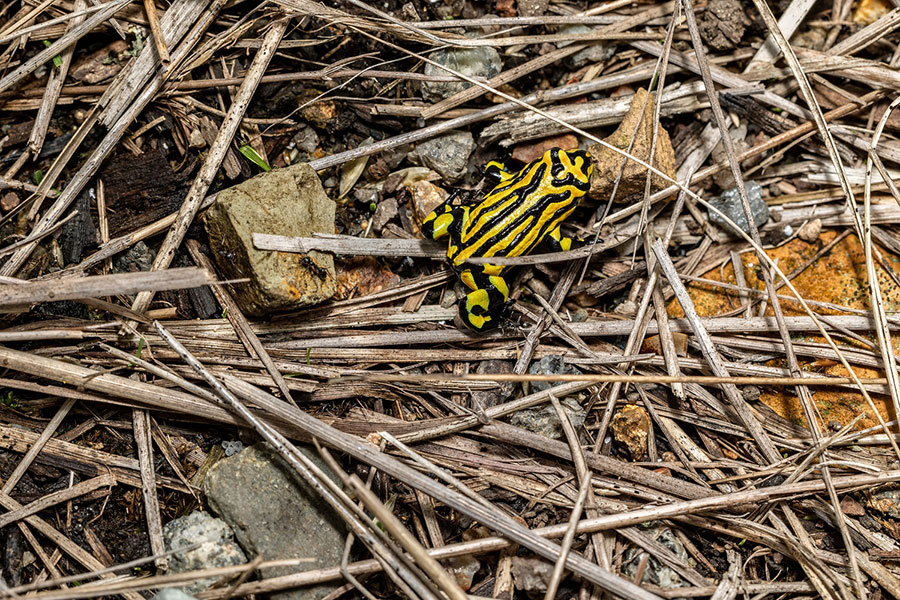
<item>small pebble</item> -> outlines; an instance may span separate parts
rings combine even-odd
[[[414,162],[428,167],[439,173],[445,182],[454,183],[464,176],[468,167],[468,160],[475,147],[474,138],[470,132],[465,131],[461,132],[455,132],[420,143],[410,155],[410,159]]]
[[[0,209],[5,212],[10,211],[20,204],[20,199],[17,193],[13,191],[8,191],[0,200]]]
[[[221,444],[224,450],[226,456],[232,456],[238,453],[243,449],[243,445],[241,441],[238,440],[234,441],[223,441]]]

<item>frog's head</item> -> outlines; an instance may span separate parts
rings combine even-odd
[[[568,151],[557,148],[553,148],[545,153],[543,160],[550,165],[552,175],[559,183],[572,184],[586,192],[589,187],[590,178],[592,171],[592,162],[588,152],[581,150],[574,150]]]

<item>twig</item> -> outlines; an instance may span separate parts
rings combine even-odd
[[[160,60],[164,67],[170,63],[170,55],[161,29],[160,22],[155,2],[155,0],[144,0],[143,2],[146,15],[152,34],[154,43]]]
[[[536,536],[529,530],[499,511],[490,511],[478,503],[474,503],[464,496],[437,483],[420,473],[377,451],[353,437],[338,431],[298,410],[293,416],[295,424],[329,445],[371,465],[465,514],[549,560],[555,560],[559,552],[559,546]],[[604,570],[576,555],[570,555],[567,559],[567,568],[601,587],[629,599],[650,599],[658,597]],[[225,375],[224,378],[228,386],[240,396],[260,402],[272,396],[236,378]],[[293,408],[282,404],[285,411]]]
[[[12,510],[0,516],[0,527],[3,527],[56,505],[84,495],[103,487],[112,487],[117,483],[112,475],[106,474],[79,483],[73,486],[48,494],[33,502],[18,509]]]
[[[612,530],[660,519],[673,518],[701,513],[720,508],[734,506],[749,506],[763,502],[800,495],[812,494],[824,491],[824,485],[816,480],[788,485],[742,491],[707,499],[671,503],[660,507],[649,507],[614,515],[606,515],[592,519],[581,519],[576,530],[578,534]],[[317,571],[286,576],[264,582],[247,584],[238,591],[243,594],[258,593],[300,585],[309,585],[340,578],[339,567]],[[491,552],[510,546],[511,541],[498,537],[490,537],[467,542],[452,544],[428,551],[433,557],[442,558],[468,554]],[[864,475],[838,478],[834,481],[840,490],[900,480],[900,471],[892,471],[876,475]],[[379,567],[375,560],[351,564],[348,569],[356,575],[377,572]],[[538,535],[560,537],[567,531],[568,525],[564,523],[534,530]],[[204,592],[199,595],[205,600],[220,598],[216,593]]]
[[[148,411],[140,409],[132,409],[134,436],[138,452],[145,517],[147,522],[151,551],[156,555],[163,555],[165,551],[155,469],[153,457],[150,419]],[[164,556],[156,561],[156,567],[162,571],[168,570],[168,563]]]
[[[112,0],[106,4],[102,10],[87,18],[84,22],[68,31],[49,46],[44,49],[26,61],[11,73],[0,79],[0,92],[5,91],[55,55],[60,54],[79,39],[130,3],[131,0]]]
[[[0,309],[7,309],[32,303],[129,294],[148,289],[158,291],[193,288],[215,283],[209,272],[202,269],[188,267],[169,270],[165,273],[151,272],[120,273],[79,278],[69,278],[51,281],[28,282],[17,284],[0,285]]]
[[[591,488],[591,480],[588,478],[581,482],[579,492],[572,510],[567,528],[560,545],[562,549],[560,556],[554,565],[554,568],[544,596],[544,600],[553,600],[556,596],[557,589],[562,578],[565,559],[571,549],[571,545],[574,540],[577,525],[582,513],[587,495]]]
[[[182,204],[173,227],[167,235],[152,265],[152,271],[160,271],[166,269],[171,263],[197,213],[209,187],[225,156],[240,125],[242,118],[277,47],[287,27],[289,19],[282,19],[273,23],[265,38],[265,42],[257,53],[243,83],[235,96],[224,120],[203,164]],[[155,294],[151,291],[145,291],[138,294],[131,307],[136,313],[145,313]]]
[[[384,561],[388,563],[404,583],[411,587],[418,594],[427,598],[436,598],[418,575],[415,565],[406,563],[403,556],[394,552],[383,544],[378,537],[380,531],[376,528],[367,528],[360,517],[365,517],[355,505],[330,479],[324,472],[273,428],[256,417],[246,407],[232,392],[216,379],[158,322],[154,322],[155,329],[171,347],[213,388],[224,403],[243,420],[252,426],[325,501],[340,514],[358,537]],[[299,409],[295,409],[298,414],[304,414]]]
[[[66,399],[46,426],[38,439],[31,447],[18,464],[12,473],[7,479],[0,491],[6,494],[10,494],[29,467],[47,443],[52,437],[75,403],[76,399]]]
[[[716,376],[726,379],[731,378],[719,354],[702,324],[691,299],[676,272],[673,264],[660,240],[656,240],[652,246],[653,252],[658,262],[660,269],[665,276],[684,310],[687,319],[692,325],[693,332],[700,345],[702,353]],[[734,383],[724,383],[722,388],[741,421],[768,460],[776,463],[781,457],[773,443],[747,405]]]
[[[240,308],[228,292],[223,286],[209,286],[211,290],[223,308],[238,337],[245,346],[251,358],[258,358],[263,364],[286,401],[296,405],[286,382]],[[206,270],[213,271],[213,266],[210,260],[200,251],[199,244],[194,240],[188,240],[187,249],[196,263]]]
[[[32,229],[32,235],[37,235],[52,227],[68,208],[121,138],[127,128],[156,94],[163,82],[163,78],[155,77],[143,91],[135,88],[151,76],[155,65],[148,53],[144,51],[122,71],[97,105],[106,105],[102,112],[95,107],[42,180],[34,198],[42,200],[60,175],[68,162],[95,124],[101,123],[108,128],[108,132],[96,149],[75,174],[70,177],[64,190]],[[184,36],[190,24],[187,19],[178,17],[189,11],[196,30],[203,31],[212,21],[224,0],[201,0],[200,7],[194,0],[182,0],[172,4],[163,19],[162,26],[176,42]],[[0,269],[0,275],[13,276],[26,261],[36,246],[34,242],[16,251]],[[174,55],[174,62],[181,60],[193,47],[196,35],[178,47]],[[40,207],[40,202],[35,202],[32,207],[32,218]],[[201,18],[197,19],[196,10],[204,8]],[[212,11],[205,7],[208,1],[212,2]],[[126,87],[122,82],[130,82]],[[21,209],[27,205],[22,202]],[[129,76],[134,75],[133,81]]]

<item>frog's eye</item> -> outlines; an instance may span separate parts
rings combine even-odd
[[[589,155],[581,150],[570,154],[570,160],[573,166],[573,169],[586,174],[590,174],[592,170],[592,164]]]

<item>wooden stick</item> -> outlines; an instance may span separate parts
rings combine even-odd
[[[165,551],[156,477],[150,428],[150,418],[147,410],[139,409],[133,409],[132,413],[133,425],[133,432],[138,451],[138,458],[140,467],[141,485],[151,550],[156,555],[163,555]],[[168,562],[165,556],[161,556],[156,562],[156,567],[163,571],[168,569]]]
[[[89,17],[84,22],[68,31],[49,46],[26,61],[11,73],[0,80],[0,92],[8,89],[35,69],[49,60],[54,56],[61,53],[83,36],[127,5],[132,0],[113,0],[105,5],[103,9]]]
[[[257,358],[261,361],[286,400],[290,402],[296,406],[287,383],[253,329],[251,324],[229,292],[222,286],[210,286],[210,289],[226,312],[229,321],[232,325],[236,334],[246,348],[248,355],[252,358]],[[202,253],[196,240],[188,240],[187,249],[196,263],[204,269],[212,270],[213,267],[209,258]]]
[[[660,239],[656,239],[652,247],[660,269],[667,279],[683,309],[704,356],[714,374],[726,380],[731,379],[721,356],[710,338],[709,333],[704,327],[691,299]],[[752,437],[757,443],[764,456],[771,462],[777,462],[781,457],[765,430],[750,409],[734,382],[724,381],[722,387],[729,402]]]
[[[817,493],[825,490],[822,481],[807,481],[795,484],[748,490],[701,499],[684,501],[580,520],[575,531],[580,534],[617,529],[659,519],[672,518],[735,506],[747,506],[777,499]],[[236,590],[236,594],[261,594],[284,588],[310,585],[341,578],[340,566],[243,584]],[[510,546],[512,542],[500,537],[489,537],[476,540],[451,544],[443,547],[429,550],[429,554],[439,559],[443,559],[461,555],[494,552]],[[900,470],[871,475],[862,475],[837,478],[834,482],[839,489],[851,489],[857,487],[871,487],[876,485],[900,480]],[[371,559],[351,564],[348,570],[355,575],[377,572],[382,568],[376,560]],[[543,536],[557,538],[565,534],[568,524],[563,523],[534,529],[534,533]],[[199,593],[200,598],[207,600],[225,598],[224,590],[210,591]]]
[[[13,510],[0,516],[0,528],[37,513],[50,507],[79,497],[102,487],[111,487],[116,485],[115,477],[109,473],[81,482],[71,487],[48,494],[33,502],[18,509]]]
[[[262,77],[268,66],[286,29],[290,19],[285,18],[273,23],[265,38],[265,42],[256,55],[247,74],[230,107],[217,136],[180,209],[174,225],[167,235],[152,266],[152,271],[162,271],[170,265],[198,211],[201,204],[231,144]],[[145,291],[138,294],[133,303],[132,310],[139,313],[144,313],[152,302],[154,291]]]
[[[143,2],[147,18],[152,34],[155,46],[161,62],[165,67],[170,63],[170,55],[162,31],[156,5],[154,0],[144,0]]]
[[[208,271],[199,268],[188,267],[168,270],[164,272],[139,272],[53,280],[0,285],[0,309],[8,309],[33,303],[130,294],[145,290],[158,291],[193,288],[211,284],[215,281]]]
[[[656,17],[662,16],[672,12],[674,2],[666,2],[612,24],[608,24],[587,35],[581,34],[575,39],[576,43],[538,57],[500,74],[488,82],[492,87],[499,87],[527,74],[562,60],[582,50],[585,46],[584,42],[594,39],[602,39],[594,36],[614,35],[613,39],[623,39],[616,37],[631,27],[645,23]],[[452,108],[476,98],[484,94],[486,90],[477,86],[472,86],[423,110],[422,117],[426,119],[432,118]]]
[[[70,398],[65,401],[45,428],[41,435],[28,451],[16,467],[3,486],[1,492],[10,494],[22,476],[53,435],[76,401]]]
[[[137,116],[155,96],[164,82],[162,77],[155,77],[142,90],[134,88],[155,72],[155,56],[152,60],[147,53],[141,53],[123,69],[98,102],[98,106],[106,104],[102,111],[95,107],[61,154],[54,162],[38,188],[36,201],[29,212],[32,219],[36,214],[37,208],[80,145],[94,126],[99,123],[105,126],[108,132],[91,155],[69,179],[63,191],[32,228],[32,235],[38,235],[53,226],[73,202]],[[210,24],[224,0],[213,0],[214,10],[207,9],[208,0],[181,0],[173,3],[162,20],[163,29],[171,30],[171,39],[177,41],[184,36],[190,24],[200,29]],[[13,276],[25,263],[37,244],[31,243],[21,248],[0,267],[0,275]],[[186,42],[177,48],[175,62],[187,55],[193,48],[192,43]],[[177,16],[190,11],[191,22]],[[196,13],[202,9],[202,16],[198,21]]]
[[[275,399],[281,410],[291,414],[290,420],[309,435],[378,469],[431,496],[441,502],[470,517],[549,560],[555,560],[560,550],[558,545],[541,538],[500,511],[493,511],[453,490],[438,483],[359,439],[339,431],[307,414]],[[591,563],[579,555],[570,554],[566,561],[566,568],[603,588],[629,600],[652,599],[657,600],[657,596]],[[271,403],[273,396],[230,375],[222,375],[224,382],[238,396],[257,405],[262,402]],[[476,423],[480,417],[472,417]],[[576,387],[582,384],[567,384]],[[517,403],[511,402],[502,407]]]
[[[35,120],[27,145],[28,152],[33,157],[38,157],[43,146],[53,112],[56,106],[59,96],[73,59],[74,47],[69,47],[61,56],[61,63],[59,68],[51,68],[42,103]],[[68,31],[82,24],[84,17],[77,17],[69,23]],[[74,5],[75,12],[81,12],[86,6],[84,0],[77,0]]]
[[[620,374],[572,374],[538,375],[508,373],[486,374],[437,374],[389,374],[381,375],[377,374],[343,377],[332,381],[337,382],[358,380],[386,382],[398,382],[437,383],[455,381],[526,382],[552,382],[556,383],[575,382],[583,382],[592,384],[609,383],[623,383],[653,385],[683,384],[692,383],[702,385],[729,385],[788,386],[805,385],[824,386],[853,385],[855,380],[847,377],[823,377],[819,376],[799,377],[715,376],[626,375]],[[886,378],[860,378],[861,383],[886,385]]]
[[[401,346],[443,344],[480,340],[518,339],[519,335],[513,332],[496,331],[477,336],[471,332],[455,329],[393,332],[389,333],[370,333],[329,337],[311,337],[267,344],[269,349],[304,350],[311,348],[335,348]],[[773,316],[748,318],[734,317],[704,317],[699,319],[709,333],[732,333],[739,331],[744,334],[763,333],[779,330]],[[569,324],[570,329],[580,337],[612,337],[628,335],[634,326],[634,321],[630,319],[616,320],[590,321]],[[873,331],[874,321],[869,316],[844,315],[827,317],[821,320],[827,327],[840,328],[853,331]],[[818,331],[816,323],[808,316],[784,317],[788,331]],[[693,330],[686,319],[670,319],[669,324],[670,331],[691,334]],[[649,325],[646,333],[650,335],[658,333],[658,323],[654,320]],[[896,321],[892,321],[892,325],[896,328]]]
[[[307,253],[313,250],[349,255],[390,256],[396,257],[404,256],[445,259],[447,255],[446,245],[423,239],[387,239],[369,238],[332,234],[321,234],[315,237],[294,237],[261,233],[253,233],[253,244],[259,250],[282,251],[300,253]]]
[[[140,468],[139,462],[135,459],[120,456],[66,442],[53,437],[45,445],[42,452],[37,455],[36,462],[75,471],[87,475],[94,476],[111,472],[118,482],[130,486],[141,487],[139,472]],[[38,441],[38,435],[34,432],[10,426],[0,425],[0,447],[17,452],[23,452]],[[166,476],[158,476],[158,483],[162,487],[188,493],[192,491],[190,487],[183,484],[177,479]]]
[[[104,565],[92,555],[58,531],[50,524],[35,515],[25,516],[25,521],[43,535],[49,539],[79,563],[90,570],[104,570]],[[5,493],[0,492],[0,505],[9,511],[23,509],[22,505]],[[122,594],[129,600],[144,600],[143,596],[135,592],[129,592]],[[114,578],[114,574],[109,573],[101,576],[105,579]]]

